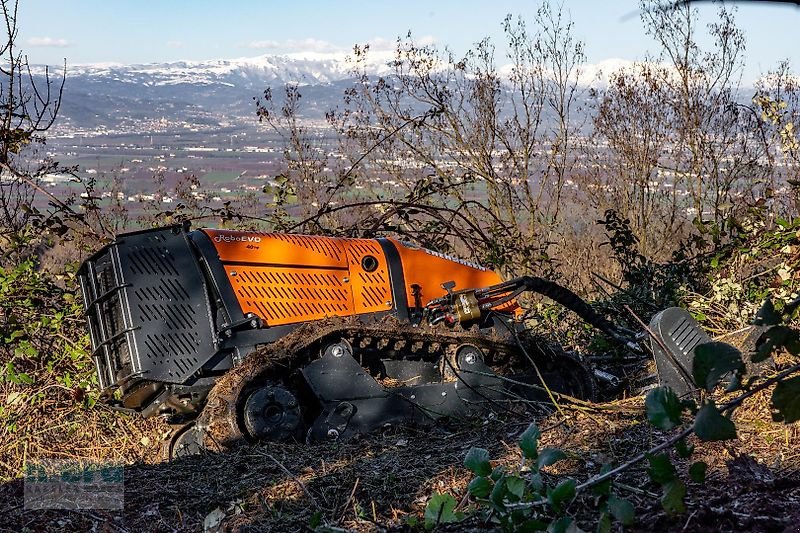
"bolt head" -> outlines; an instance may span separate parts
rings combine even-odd
[[[250,319],[250,326],[254,329],[256,329],[258,326],[258,322],[256,319],[252,319],[251,321]]]
[[[466,363],[467,364],[471,365],[475,363],[477,359],[476,355],[473,353],[467,353],[464,359]]]
[[[328,439],[333,440],[337,440],[339,436],[339,431],[333,428],[328,430],[327,435]]]
[[[233,333],[234,332],[230,329],[226,329],[224,333],[226,337],[232,337]]]
[[[340,357],[344,355],[344,349],[340,346],[337,345],[332,348],[331,352],[334,357]]]

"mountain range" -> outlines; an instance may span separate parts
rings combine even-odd
[[[352,62],[340,55],[306,53],[302,55],[272,55],[228,60],[186,61],[131,65],[107,64],[68,65],[61,114],[60,127],[75,130],[102,128],[116,130],[122,125],[130,126],[154,119],[212,125],[233,117],[255,117],[253,98],[262,94],[267,87],[277,89],[290,82],[302,85],[304,116],[311,118],[323,117],[325,112],[339,104],[345,89],[351,85],[355,76]],[[584,85],[603,86],[611,73],[631,63],[623,60],[608,60],[597,65],[586,65],[580,80]],[[363,68],[370,75],[391,75],[393,51],[371,51]],[[41,84],[45,66],[33,66],[32,71]],[[59,68],[49,67],[50,74],[59,73]]]

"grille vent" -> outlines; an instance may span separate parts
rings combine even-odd
[[[134,372],[139,372],[151,379],[159,379],[174,383],[182,383],[203,365],[213,351],[213,341],[205,297],[205,283],[185,234],[166,229],[125,236],[119,245],[120,263],[126,285],[127,313],[134,328],[135,352]]]
[[[359,272],[357,277],[361,280],[361,285],[359,293],[360,297],[357,302],[357,312],[363,312],[370,311],[375,308],[386,309],[386,302],[391,300],[388,283],[385,274],[385,269],[380,268],[373,273]]]
[[[338,261],[342,259],[344,252],[338,244],[337,240],[326,237],[311,236],[290,234],[281,234],[262,232],[253,232],[253,234],[269,237],[269,238],[289,243],[293,245],[305,248],[334,259]]]
[[[178,276],[179,274],[175,266],[175,260],[166,248],[151,248],[140,248],[132,250],[128,255],[131,270],[136,274],[143,275]]]
[[[679,349],[685,354],[690,354],[695,347],[702,342],[708,342],[709,340],[707,335],[690,321],[683,317],[675,326],[669,333],[669,337],[673,340]]]
[[[137,287],[134,291],[136,319],[145,331],[161,330],[160,333],[145,333],[141,353],[158,368],[162,367],[168,374],[174,374],[176,370],[179,375],[190,372],[198,362],[199,350],[201,343],[197,333],[199,326],[197,312],[191,305],[191,298],[178,277],[161,277],[154,285]]]
[[[342,280],[343,272],[317,269],[291,269],[275,267],[227,267],[229,277],[245,312],[253,312],[266,320],[269,325],[287,324],[299,321],[320,319],[329,316],[343,316],[352,313],[350,289]]]
[[[361,239],[347,240],[348,246],[348,261],[353,283],[354,306],[356,313],[367,313],[388,310],[387,302],[392,303],[389,280],[385,258],[379,243],[373,240]],[[378,267],[372,272],[365,272],[361,265],[362,258],[368,255],[375,257],[378,262]]]

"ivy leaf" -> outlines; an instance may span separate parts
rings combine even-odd
[[[552,465],[559,461],[567,458],[566,454],[559,449],[551,448],[543,448],[536,459],[536,471],[543,467]]]
[[[488,450],[482,448],[472,447],[467,454],[464,461],[464,466],[478,476],[488,476],[493,472],[489,461],[489,454]]]
[[[664,485],[676,479],[676,471],[669,458],[668,455],[664,454],[655,455],[647,454],[647,458],[650,465],[648,470],[648,474],[652,481],[660,485]]]
[[[796,340],[797,334],[789,328],[785,326],[774,326],[765,331],[759,338],[756,344],[756,352],[752,355],[751,360],[754,364],[765,360],[772,356],[776,350],[784,346],[792,340]]]
[[[676,394],[668,387],[657,387],[648,393],[645,404],[648,419],[654,426],[664,430],[669,430],[681,423],[682,403]]]
[[[704,461],[699,461],[692,464],[689,469],[689,473],[690,477],[694,482],[699,483],[703,483],[705,480],[707,469],[707,465]]]
[[[491,492],[493,483],[488,478],[480,476],[475,478],[469,483],[468,488],[469,494],[477,498],[486,498]]]
[[[525,431],[520,435],[519,446],[525,458],[534,459],[538,456],[538,441],[540,437],[540,431],[535,423],[531,423]]]
[[[778,422],[791,423],[800,420],[800,376],[796,376],[785,380],[778,383],[773,392],[771,401],[772,415],[773,420]]]
[[[661,500],[663,508],[669,513],[679,514],[685,512],[684,498],[686,494],[686,487],[684,483],[677,479],[675,479],[664,486],[663,494]]]
[[[779,313],[777,313],[771,300],[772,299],[766,299],[757,313],[754,319],[753,324],[757,326],[773,326],[781,323],[782,319]]]
[[[576,481],[570,478],[564,480],[554,488],[547,491],[547,498],[551,506],[556,513],[561,513],[563,503],[570,501],[574,498],[575,494]]]
[[[449,494],[436,493],[432,497],[425,509],[424,517],[426,528],[432,528],[439,524],[456,522],[460,520],[459,514],[454,512],[457,503],[454,497]]]
[[[734,439],[737,437],[736,430],[734,423],[720,413],[713,401],[709,400],[708,402],[704,403],[696,417],[694,425],[694,432],[701,440],[708,441],[717,441]]]
[[[635,514],[633,505],[627,500],[612,495],[608,501],[608,508],[614,518],[625,526],[629,526],[633,523]]]
[[[710,342],[696,346],[693,364],[693,376],[696,386],[703,387],[710,393],[724,376],[732,372],[740,373],[745,369],[741,357],[741,353],[734,346],[721,342]]]

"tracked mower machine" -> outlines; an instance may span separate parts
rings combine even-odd
[[[516,298],[526,290],[543,294],[573,311],[614,340],[636,348],[633,334],[610,323],[569,290],[541,278],[525,277],[504,281],[491,270],[393,239],[353,239],[205,229],[190,231],[186,225],[123,234],[84,263],[79,272],[94,359],[105,401],[115,407],[148,416],[163,415],[179,427],[168,446],[170,456],[204,449],[221,449],[243,441],[340,440],[392,424],[427,423],[440,418],[472,418],[491,409],[511,409],[518,400],[548,400],[559,394],[595,401],[599,388],[618,386],[618,377],[594,368],[581,356],[561,349],[536,332],[525,328]],[[658,364],[672,381],[688,370],[692,347],[686,344],[702,339],[696,323],[673,313],[656,326],[669,341],[677,323],[684,330]]]

